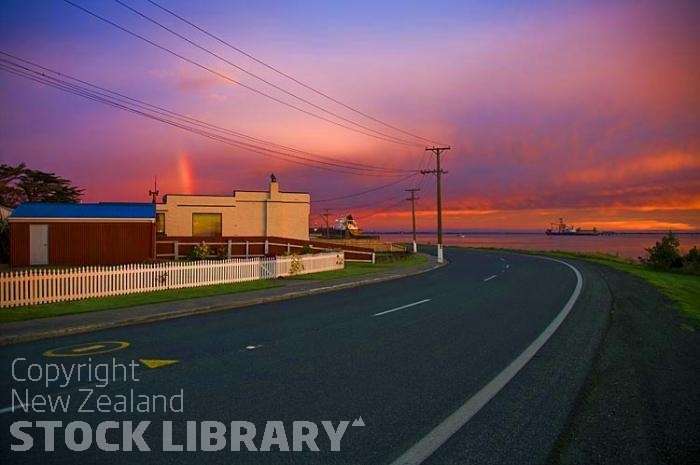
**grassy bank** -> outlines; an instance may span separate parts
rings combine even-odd
[[[99,311],[195,298],[244,292],[278,287],[282,285],[273,281],[261,280],[234,284],[229,284],[172,290],[168,290],[119,296],[89,299],[74,301],[12,308],[0,309],[0,323],[26,320]]]
[[[607,266],[625,272],[649,282],[678,306],[681,312],[690,319],[695,328],[700,328],[700,276],[678,271],[659,271],[628,260],[603,254],[567,252],[534,251],[518,250],[517,252],[583,260]]]
[[[424,264],[428,261],[428,257],[421,254],[414,254],[404,256],[400,259],[375,264],[363,262],[346,262],[344,269],[297,276],[291,279],[310,280],[328,280],[347,277],[362,275],[411,266]]]

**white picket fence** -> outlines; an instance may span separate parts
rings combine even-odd
[[[162,290],[234,283],[339,269],[344,268],[344,256],[342,252],[265,258],[214,260],[192,262],[171,262],[155,264],[145,264],[57,269],[31,269],[0,274],[0,308],[75,300]]]

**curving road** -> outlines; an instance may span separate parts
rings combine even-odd
[[[224,463],[387,464],[546,463],[570,415],[601,338],[611,302],[605,283],[583,263],[568,264],[538,257],[498,252],[483,252],[449,249],[446,255],[450,265],[425,274],[365,287],[247,308],[0,348],[0,461],[6,463],[101,463]],[[69,422],[84,421],[95,431],[100,422],[117,421],[121,429],[108,429],[103,438],[110,444],[122,444],[124,421],[149,421],[143,437],[151,452],[100,451],[95,440],[86,452],[68,450],[63,430]],[[314,441],[320,451],[311,451],[306,442],[301,452],[282,452],[276,444],[268,451],[231,451],[231,421],[252,423],[256,428],[253,446],[280,443],[280,430],[266,439],[263,432],[270,421],[280,421],[290,448],[294,447],[294,422],[313,422],[319,431]],[[101,394],[112,400],[134,394],[171,396],[183,393],[183,412],[89,413],[76,411],[88,392],[80,389],[94,389],[85,409]],[[132,375],[139,380],[111,382],[104,388],[95,387],[95,380],[73,380],[64,388],[53,382],[46,387],[47,364],[73,365],[139,362]],[[10,444],[23,444],[9,433],[12,423],[61,420],[63,426],[55,430],[55,451],[46,452],[44,428],[25,428],[35,442],[29,451],[11,451]],[[69,412],[46,413],[9,411],[12,401],[34,395],[71,396]],[[187,438],[187,421],[218,421],[226,427],[224,450],[204,452],[200,436]],[[163,452],[163,421],[171,421],[173,443],[197,448],[198,452]],[[349,422],[336,452],[321,421]],[[150,369],[140,359],[178,361]],[[555,332],[552,323],[558,318],[564,320]],[[351,424],[360,417],[364,426]]]

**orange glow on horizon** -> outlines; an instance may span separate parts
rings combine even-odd
[[[493,230],[516,231],[543,230],[562,216],[568,224],[585,229],[596,228],[601,231],[629,232],[634,231],[700,231],[700,216],[697,209],[688,210],[664,211],[663,219],[653,214],[656,212],[630,208],[597,208],[593,209],[573,209],[569,210],[553,209],[509,210],[443,210],[443,222],[445,230]],[[369,230],[409,231],[411,227],[411,211],[386,212],[373,215],[371,211],[352,212],[362,229]],[[416,212],[417,229],[434,231],[436,227],[435,220],[435,211],[424,210]]]
[[[691,231],[697,229],[687,223],[652,220],[627,220],[613,221],[600,221],[596,222],[588,221],[582,222],[576,226],[586,229],[596,228],[600,231],[608,230],[619,231],[655,231],[662,230],[685,231]]]

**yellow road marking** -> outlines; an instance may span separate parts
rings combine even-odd
[[[178,363],[180,361],[178,360],[155,359],[139,359],[139,361],[149,368],[153,369]]]
[[[98,341],[100,342],[78,344],[51,349],[44,352],[43,355],[47,357],[73,357],[95,355],[117,351],[129,347],[130,343],[125,341]]]
[[[73,349],[72,352],[79,353],[85,352],[89,352],[101,349],[105,347],[104,345],[100,344],[95,344],[97,345],[92,345]]]

